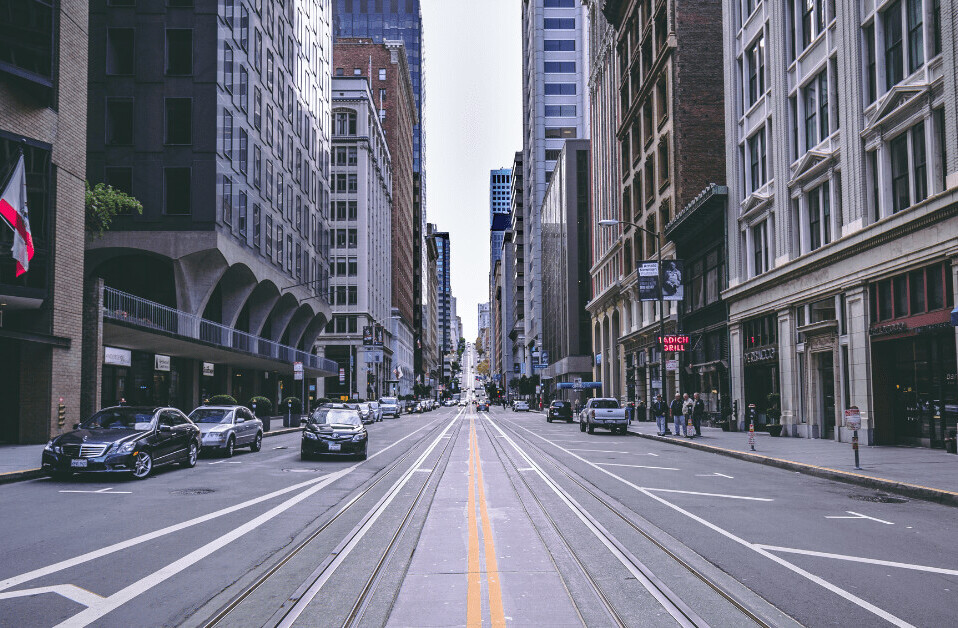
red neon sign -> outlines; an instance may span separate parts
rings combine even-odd
[[[659,342],[662,346],[662,350],[665,352],[684,352],[690,342],[690,336],[686,335],[668,335],[659,337]]]

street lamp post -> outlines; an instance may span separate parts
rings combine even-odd
[[[664,348],[665,329],[664,296],[661,283],[662,263],[662,241],[661,234],[651,231],[632,222],[624,221],[613,219],[605,219],[598,222],[599,226],[610,227],[621,225],[629,225],[642,232],[652,235],[656,238],[657,246],[658,277],[657,280],[658,287],[660,342],[663,346],[660,349],[660,389],[664,400],[668,403],[666,392],[666,360]]]

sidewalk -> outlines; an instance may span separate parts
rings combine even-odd
[[[39,467],[43,450],[45,445],[2,445],[0,449],[0,484],[20,481],[45,476]],[[264,434],[264,438],[301,431],[300,427],[286,428],[274,428]]]
[[[862,470],[854,469],[854,453],[850,444],[828,440],[781,437],[772,437],[763,432],[755,432],[755,452],[749,451],[748,432],[724,432],[720,429],[702,427],[703,436],[694,439],[672,436],[658,437],[655,422],[633,422],[629,429],[630,433],[645,438],[662,441],[754,462],[801,472],[811,475],[922,499],[958,506],[958,455],[947,454],[943,450],[911,447],[862,446],[859,452]]]

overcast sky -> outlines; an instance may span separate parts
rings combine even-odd
[[[489,243],[489,170],[511,166],[514,153],[522,148],[521,89],[521,3],[513,0],[422,0],[424,31],[424,52],[427,195],[427,219],[451,235],[451,282],[465,338],[470,341],[476,340],[478,329],[477,304],[488,301]]]

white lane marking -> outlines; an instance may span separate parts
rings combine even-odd
[[[679,616],[673,603],[661,588],[653,584],[643,571],[637,568],[636,564],[629,558],[610,540],[611,536],[599,523],[586,516],[584,508],[560,488],[552,478],[512,439],[501,428],[496,422],[490,422],[499,433],[532,468],[536,473],[570,509],[576,516],[619,561],[673,617],[679,620],[679,625],[685,628],[696,625],[683,617]]]
[[[329,475],[323,475],[226,508],[123,541],[68,559],[15,576],[0,580],[0,592],[14,586],[70,568],[169,534],[198,525],[217,518],[323,481]],[[369,460],[374,458],[435,423],[433,421],[403,437],[383,449],[369,455]],[[356,464],[347,469],[351,470],[360,465]]]
[[[208,463],[208,464],[212,465],[225,464],[223,463],[232,464],[242,464],[242,462],[238,461],[234,461],[220,460],[222,461],[212,462]]]
[[[288,446],[277,446],[272,449],[274,450],[279,450],[288,449]]]
[[[322,574],[297,601],[276,628],[289,628],[294,623],[352,551],[356,547],[382,514],[412,477],[440,442],[442,438],[460,418],[458,414],[449,423],[443,431],[429,446],[409,469],[396,481],[386,494],[385,498],[375,507],[373,512],[369,513],[363,525],[339,552],[326,568]]]
[[[111,486],[110,488],[106,488],[97,490],[63,490],[57,491],[60,493],[80,493],[103,494],[132,494],[132,491],[113,491]]]
[[[894,525],[894,523],[865,515],[852,511],[846,511],[850,516],[825,516],[826,519],[862,519],[869,520],[877,522],[888,525]]]
[[[569,451],[569,455],[644,494],[654,500],[678,512],[723,536],[746,547],[835,594],[870,612],[892,624],[901,628],[916,628],[911,624],[857,596],[779,557],[764,549],[760,545],[754,544],[682,508],[655,494],[651,490],[638,486],[611,472]],[[534,432],[519,425],[514,426],[523,430],[536,437],[546,440]]]
[[[775,501],[771,498],[764,498],[736,495],[722,494],[672,489],[643,487],[643,491],[648,491],[672,493],[692,495],[711,497],[719,497],[724,498],[751,501],[768,502]]]
[[[50,593],[54,593],[77,603],[89,607],[100,602],[105,598],[80,587],[70,584],[32,588],[10,592],[0,593],[0,600],[32,596]]]
[[[797,554],[818,557],[892,567],[954,576],[958,576],[958,569],[950,569],[875,559],[801,549],[766,545],[757,545],[766,550],[776,552]]]
[[[675,468],[653,466],[639,465],[635,465],[612,463],[605,463],[599,462],[598,464],[604,466],[614,466],[618,467],[639,468],[644,469],[663,470],[678,471],[681,469]]]
[[[722,477],[730,479],[734,479],[734,477],[732,476],[715,472],[717,473],[705,474],[696,474],[696,477]]]
[[[626,454],[630,454],[630,452],[620,451],[605,450],[587,449],[576,448],[574,449],[569,449],[569,451],[578,451],[598,453],[605,453]],[[633,454],[636,455],[644,455],[642,454]]]

